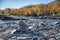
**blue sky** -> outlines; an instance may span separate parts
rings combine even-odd
[[[50,2],[55,0],[0,0],[0,9],[11,8],[19,8],[27,5],[34,4],[34,5],[37,4],[45,3],[45,4]]]

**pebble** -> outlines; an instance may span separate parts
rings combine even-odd
[[[23,35],[23,37],[25,37],[28,38],[28,35],[27,34],[29,34],[30,39],[34,38],[36,36],[39,39],[38,37],[42,37],[40,40],[59,40],[60,39],[60,29],[59,29],[59,26],[57,27],[55,25],[58,25],[59,24],[60,25],[60,22],[58,23],[55,22],[55,24],[52,24],[52,23],[47,23],[43,21],[40,22],[40,21],[32,21],[30,20],[30,21],[26,21],[26,22],[24,21],[24,22],[23,21],[20,21],[21,23],[18,24],[15,23],[15,24],[2,24],[2,25],[0,25],[0,31],[3,34],[5,32],[5,35],[7,35],[6,37],[3,38],[8,38],[9,35],[11,35],[12,37],[15,36],[17,39],[20,39],[20,37],[22,37],[22,35]],[[14,33],[11,34],[10,33],[9,31],[6,30],[13,30],[14,29],[18,30],[21,29],[21,32],[17,31],[19,34],[14,34]],[[9,40],[17,40],[14,38],[12,39],[12,38],[9,38]],[[3,35],[2,38],[0,38],[0,40],[4,40],[2,39],[4,35]],[[9,32],[9,35],[7,35],[8,33],[6,34],[6,32]],[[22,29],[23,27],[24,29]],[[2,30],[4,30],[3,32]],[[29,33],[27,33],[29,31]],[[16,35],[18,35],[17,37]],[[25,35],[22,34],[25,34]],[[49,24],[51,24],[49,25]],[[22,26],[20,27],[20,26]],[[22,33],[22,32],[24,32]],[[5,29],[5,30],[4,30]],[[26,29],[27,29],[27,30]],[[26,36],[25,36],[26,35]],[[22,39],[23,39],[23,38]]]

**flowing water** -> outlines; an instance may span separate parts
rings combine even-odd
[[[0,24],[7,23],[13,23],[11,22],[19,23],[19,20],[7,20],[9,21],[4,20],[6,21],[0,20]]]
[[[56,22],[60,21],[60,19],[30,19],[27,21],[43,21],[52,22]],[[20,20],[10,20],[6,21],[0,20],[0,24],[7,23],[13,23],[11,22],[19,23]],[[25,21],[25,20],[24,19],[24,21]]]

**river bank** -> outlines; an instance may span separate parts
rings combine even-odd
[[[52,39],[53,40],[57,39],[55,40],[59,40],[60,36],[60,20],[59,19],[55,20],[57,19],[52,20],[54,19],[30,19],[28,20],[21,20],[14,22],[15,21],[14,19],[11,23],[10,19],[9,22],[5,21],[7,22],[4,21],[5,23],[0,24],[0,39],[5,40],[32,40],[36,39],[39,40],[37,39],[42,40],[47,40],[45,39],[50,40]],[[19,23],[16,23],[17,22]]]
[[[41,16],[37,17],[31,16],[15,16],[11,15],[11,16],[0,15],[0,19],[3,20],[23,20],[34,19],[60,19],[60,16]]]

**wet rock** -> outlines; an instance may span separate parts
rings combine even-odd
[[[16,24],[16,23],[11,23],[11,24],[3,24],[0,26],[0,31],[1,33],[0,33],[0,38],[3,38],[4,39],[4,38],[9,40],[19,40],[22,39],[22,40],[24,39],[24,40],[29,39],[29,38],[34,40],[38,40],[40,36],[40,40],[59,40],[60,39],[60,28],[59,28],[60,26],[59,25],[60,25],[60,23],[57,22],[57,23],[53,24],[54,22],[49,22],[44,20],[44,21],[42,21],[41,20],[40,21],[38,20],[38,21],[37,20],[26,20],[26,21],[21,20],[19,21],[19,24]],[[34,38],[35,36],[37,36],[37,38]],[[16,30],[15,32],[14,30]],[[4,30],[4,31],[3,31]],[[1,34],[2,34],[2,35]]]
[[[50,38],[49,40],[56,40],[54,38]]]

